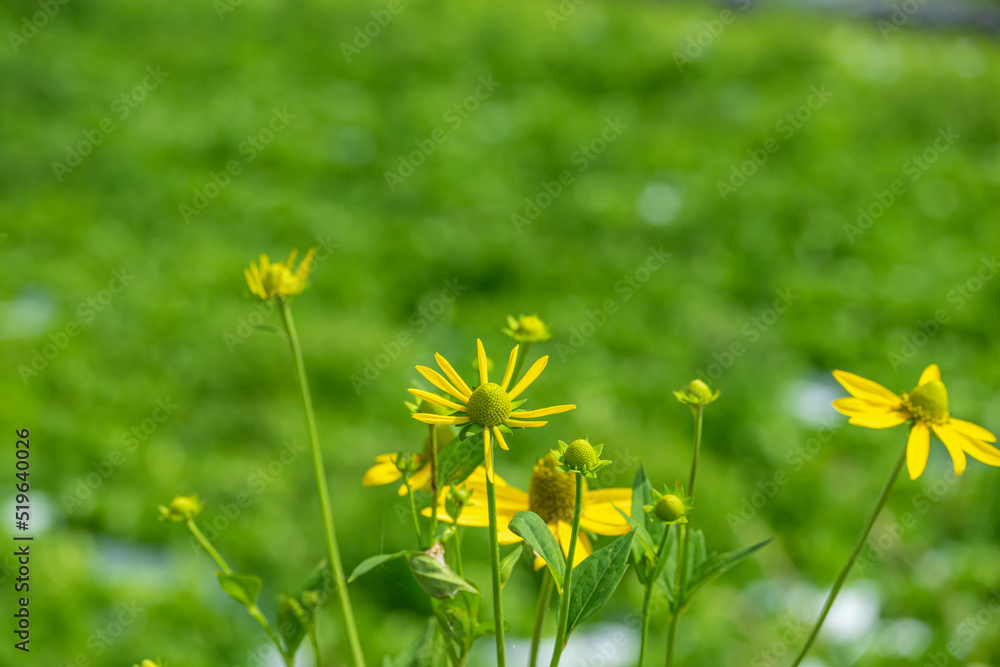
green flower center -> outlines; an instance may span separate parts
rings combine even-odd
[[[682,499],[675,495],[669,494],[659,499],[655,507],[655,513],[657,517],[666,522],[674,522],[684,516],[686,509]]]
[[[572,521],[575,501],[575,474],[559,472],[555,469],[558,464],[551,454],[536,462],[529,485],[529,509],[548,523],[559,520]],[[586,489],[586,480],[583,485]]]
[[[949,418],[948,407],[948,399],[946,387],[940,380],[933,380],[918,387],[908,394],[901,395],[905,408],[919,420],[939,424],[944,422]]]
[[[598,464],[598,457],[596,452],[592,445],[586,440],[582,439],[577,439],[571,443],[563,455],[563,461],[565,466],[575,471],[584,472],[589,470]]]
[[[484,427],[493,427],[504,423],[510,415],[512,410],[511,401],[506,391],[496,383],[487,382],[474,390],[468,400],[466,412],[472,421]]]

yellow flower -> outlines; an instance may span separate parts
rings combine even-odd
[[[361,484],[366,487],[390,484],[402,478],[402,474],[396,465],[397,453],[379,455],[375,457],[376,465],[367,470]],[[422,453],[414,456],[418,469],[409,479],[410,486],[414,491],[425,487],[431,479],[431,458],[430,447],[431,441],[429,433],[424,440]],[[453,430],[447,426],[436,426],[436,443],[438,452],[454,438]],[[406,495],[408,487],[404,484],[399,487],[399,495]]]
[[[512,349],[501,385],[489,381],[485,351],[481,340],[477,340],[480,385],[474,390],[470,389],[445,358],[439,354],[434,355],[446,378],[429,367],[419,366],[415,367],[428,381],[457,400],[452,401],[419,389],[408,389],[413,395],[426,401],[465,414],[460,416],[425,413],[414,413],[413,418],[428,424],[447,425],[475,424],[482,427],[485,451],[485,465],[488,478],[492,481],[494,477],[492,447],[494,438],[505,451],[508,447],[501,429],[505,427],[539,427],[545,425],[547,421],[527,421],[532,419],[575,409],[576,405],[562,405],[527,411],[515,411],[513,402],[543,371],[548,361],[548,355],[537,360],[515,386],[508,390],[516,363],[519,345]]]
[[[290,254],[287,262],[271,263],[267,255],[260,255],[260,265],[251,262],[250,267],[244,271],[247,282],[251,292],[261,300],[281,300],[289,296],[300,294],[305,288],[316,249],[310,249],[296,270],[292,268],[298,251],[294,249]]]
[[[508,327],[503,329],[503,333],[513,338],[519,342],[542,342],[551,339],[551,331],[549,325],[535,315],[520,315],[518,318],[508,315],[507,318]]]
[[[956,475],[962,474],[966,467],[966,454],[989,465],[1000,466],[1000,450],[988,444],[996,441],[996,437],[989,431],[973,423],[953,418],[948,411],[948,398],[946,388],[940,378],[940,370],[935,363],[925,369],[919,379],[917,387],[910,392],[897,395],[882,385],[850,373],[837,370],[832,373],[854,398],[841,398],[833,402],[833,408],[850,417],[849,423],[870,428],[888,428],[912,420],[907,446],[907,466],[911,479],[919,477],[925,468],[929,453],[930,429],[943,441],[952,458]]]
[[[494,478],[497,502],[498,543],[506,545],[519,543],[522,539],[509,529],[509,521],[520,511],[532,511],[543,519],[561,546],[564,555],[568,556],[575,499],[575,474],[557,471],[558,463],[551,453],[539,460],[534,467],[527,493],[509,485],[498,476]],[[632,490],[628,488],[612,488],[589,491],[585,487],[581,512],[581,528],[599,535],[614,536],[626,534],[631,528],[619,510],[627,515],[631,514]],[[478,467],[464,484],[472,493],[468,505],[464,507],[459,517],[458,525],[484,527],[489,526],[485,470]],[[575,567],[593,551],[589,537],[580,531],[573,563]],[[438,520],[453,522],[446,510],[443,495],[438,510]],[[544,561],[536,556],[535,569],[543,567]],[[423,514],[431,512],[428,507]]]

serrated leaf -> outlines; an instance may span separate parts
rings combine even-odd
[[[219,583],[223,590],[231,597],[247,607],[255,605],[256,599],[260,592],[262,585],[261,579],[255,576],[231,574],[227,574],[220,572],[216,572]]]
[[[573,570],[572,584],[567,621],[567,637],[580,623],[603,607],[611,596],[621,580],[627,567],[636,531],[634,529],[610,544],[590,555]]]
[[[422,552],[415,552],[407,558],[411,572],[419,585],[430,596],[436,598],[450,597],[461,591],[478,592],[473,586],[435,558]]]
[[[542,519],[535,512],[525,511],[520,511],[510,520],[509,525],[510,530],[523,539],[545,562],[549,569],[558,590],[561,592],[566,563],[564,555],[555,537]]]
[[[688,603],[694,595],[709,582],[717,578],[734,567],[748,557],[771,542],[773,537],[753,545],[720,554],[715,554],[704,560],[688,581],[685,587],[684,605]]]
[[[438,465],[439,488],[446,486],[459,486],[480,465],[484,464],[484,448],[477,438],[461,439],[455,438],[443,449],[439,452]]]
[[[404,557],[408,558],[412,555],[423,552],[411,550],[402,551],[388,554],[382,554],[370,557],[361,562],[354,570],[348,578],[348,584],[375,568],[389,561]]]

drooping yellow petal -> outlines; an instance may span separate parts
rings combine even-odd
[[[850,424],[876,429],[890,428],[903,423],[911,417],[908,414],[903,412],[894,411],[881,414],[872,414],[861,416],[856,416],[849,419]]]
[[[548,525],[550,529],[556,537],[563,552],[564,556],[568,557],[572,534],[572,526],[570,522],[566,521],[557,521]],[[580,532],[578,535],[576,547],[574,554],[573,565],[574,568],[580,564],[592,551],[591,545],[589,540],[584,533]]]
[[[442,376],[431,368],[424,366],[416,366],[416,370],[431,383],[443,391],[459,399],[465,404],[470,395],[464,394],[450,383]]]
[[[444,425],[459,425],[469,423],[470,419],[466,416],[452,416],[438,415],[427,413],[415,413],[411,416],[417,420],[427,424]]]
[[[933,424],[932,428],[934,432],[947,448],[952,459],[956,477],[964,472],[967,463],[965,453],[963,449],[966,439],[963,435],[947,425],[937,424]]]
[[[536,361],[515,386],[508,394],[509,398],[513,400],[529,386],[537,378],[547,365],[549,357],[546,355]]]
[[[581,527],[599,535],[622,535],[627,533],[631,528],[628,523],[619,511],[619,509],[627,515],[631,513],[631,497],[627,503],[603,502],[589,503],[585,501],[581,513]]]
[[[445,407],[454,410],[461,411],[465,411],[465,405],[460,405],[429,392],[413,388],[408,389],[408,391],[415,396],[431,403]]]
[[[315,248],[311,248],[306,254],[299,266],[295,271],[295,276],[304,284],[308,277],[316,250]],[[288,266],[290,270],[292,267],[291,261]]]
[[[444,372],[446,377],[463,393],[466,399],[471,395],[472,391],[459,375],[442,355],[435,353],[435,359]]]
[[[504,391],[507,391],[509,384],[511,380],[516,363],[519,347],[517,344],[511,351],[501,386]]]
[[[496,438],[498,443],[503,450],[510,450],[501,432],[498,428],[493,428],[489,430],[491,430]]]
[[[922,474],[926,466],[929,453],[929,431],[927,425],[923,422],[916,422],[912,427],[908,437],[906,454],[908,471],[911,479],[915,480]]]
[[[832,406],[840,413],[850,417],[858,416],[862,417],[870,415],[883,415],[893,410],[885,404],[874,404],[863,399],[855,398],[851,397],[838,399],[832,402]]]
[[[935,364],[931,364],[923,371],[918,381],[918,387],[932,381],[940,381],[941,377],[939,367]]]
[[[375,459],[378,463],[367,470],[362,480],[362,485],[366,487],[389,484],[396,481],[402,477],[402,475],[395,465],[396,454],[391,455],[381,455]]]
[[[516,411],[511,413],[511,417],[522,419],[528,419],[566,412],[577,408],[575,404],[567,404],[527,411]]]
[[[513,427],[540,427],[546,425],[548,421],[526,421],[515,419],[510,419],[510,418],[505,421],[506,425]]]
[[[901,405],[901,398],[882,385],[875,382],[845,371],[836,370],[832,373],[838,381],[852,396],[866,400],[873,403],[884,404],[894,407]]]
[[[975,438],[972,438],[963,433],[959,432],[963,439],[962,443],[962,447],[965,452],[974,458],[982,462],[992,466],[1000,466],[1000,450],[993,446]]]
[[[484,442],[485,466],[486,474],[487,478],[490,482],[494,482],[494,477],[493,454],[491,444],[490,428],[482,430]]]
[[[952,418],[947,423],[956,430],[971,438],[987,442],[997,442],[996,437],[988,430],[971,422]]]
[[[488,381],[487,357],[481,340],[477,338],[477,356],[479,369],[480,385],[485,385]]]

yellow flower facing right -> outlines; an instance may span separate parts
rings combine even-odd
[[[971,422],[953,418],[948,410],[948,396],[937,365],[933,364],[925,369],[919,379],[917,387],[908,393],[896,394],[878,383],[844,371],[834,371],[833,375],[853,397],[835,400],[832,407],[849,417],[849,423],[869,428],[889,428],[912,420],[907,446],[907,469],[912,480],[923,474],[929,455],[930,431],[934,432],[946,447],[953,461],[956,476],[966,469],[966,454],[990,466],[1000,466],[1000,450],[989,444],[996,442],[996,437],[989,431]]]

